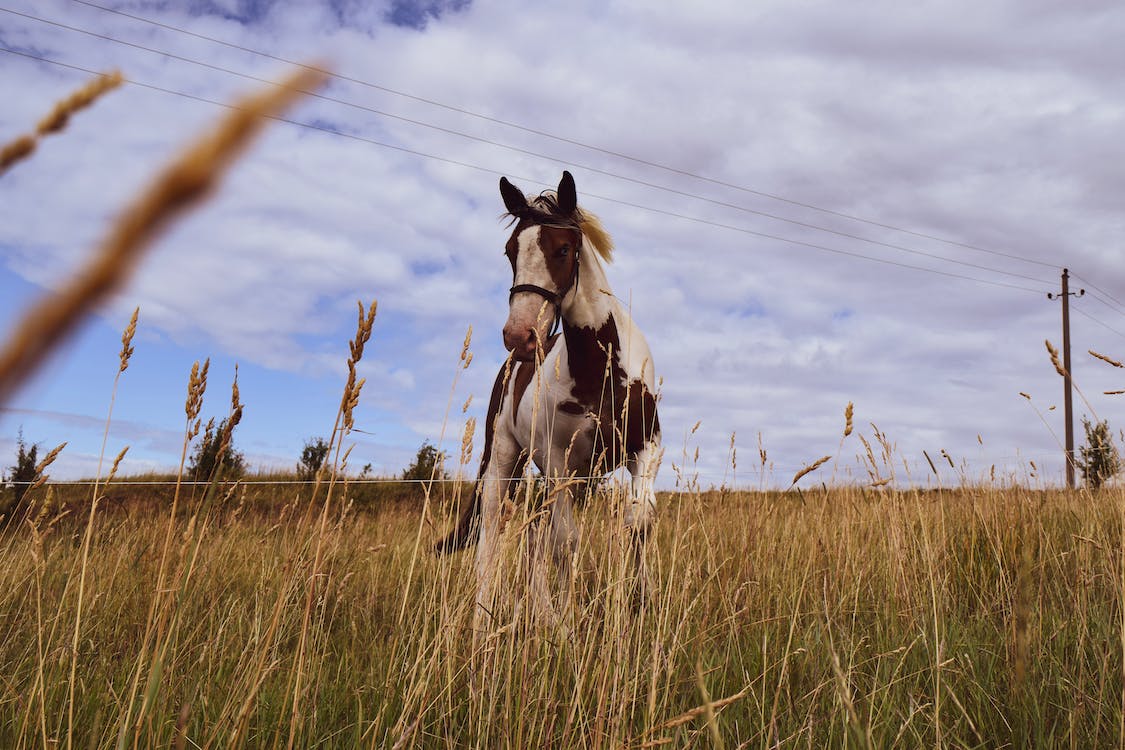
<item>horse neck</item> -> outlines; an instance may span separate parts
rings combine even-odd
[[[582,247],[579,261],[580,265],[576,289],[563,300],[562,313],[564,326],[591,328],[598,331],[612,317],[619,313],[620,307],[610,290],[607,278],[597,253],[587,245]]]
[[[620,363],[622,340],[619,332],[627,328],[626,313],[610,291],[604,270],[594,251],[584,248],[580,260],[582,264],[577,288],[563,306],[562,327],[565,340],[569,371],[574,380],[572,394],[579,402],[591,408],[615,402],[611,395],[620,387],[624,375]],[[611,351],[613,355],[613,362],[608,356]]]

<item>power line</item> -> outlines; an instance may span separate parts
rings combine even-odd
[[[916,231],[846,213],[709,177],[700,174],[576,140],[502,119],[482,114],[457,106],[384,86],[365,80],[320,69],[289,59],[147,18],[85,0],[71,0],[77,3],[196,38],[279,62],[317,70],[338,80],[353,83],[411,100],[553,140],[708,183],[830,215],[946,244],[1055,269],[1055,264]]]
[[[1074,311],[1113,333],[1122,338],[1125,339],[1125,333],[1116,329],[1078,308],[1075,308]]]
[[[312,98],[353,108],[373,114],[515,152],[662,191],[672,194],[755,215],[796,226],[911,254],[1036,283],[1046,283],[1042,279],[1024,274],[969,262],[892,243],[885,242],[707,197],[640,179],[621,175],[614,172],[549,155],[419,120],[390,113],[368,106],[311,91],[300,92]],[[268,85],[278,85],[268,79],[217,65],[142,45],[55,21],[0,7],[1,11],[42,23],[194,65]]]
[[[1104,300],[1099,298],[1100,302],[1116,312],[1121,314],[1125,314],[1125,304],[1109,293],[1103,290],[1087,279],[1077,274],[1072,274],[1073,277],[1083,282],[1088,287],[1114,302],[1117,306],[1116,308]]]
[[[974,277],[867,255],[732,225],[591,193],[584,193],[589,197],[653,213],[775,241],[787,243],[835,254],[869,261],[978,283],[1024,291],[1039,295],[1043,294],[1042,290],[1020,285]],[[453,165],[498,176],[506,173],[497,170],[385,142],[317,124],[303,122],[280,116],[266,116],[271,120],[354,140]],[[127,84],[234,110],[234,105],[200,96],[133,80],[126,80]],[[99,75],[99,71],[0,46],[0,51],[92,75]],[[537,182],[531,178],[509,175],[521,181]]]
[[[398,151],[409,154],[439,161],[449,164],[500,176],[502,172],[465,162],[420,151],[362,136],[355,135],[342,130],[312,123],[306,123],[279,116],[265,115],[267,119],[285,123]],[[235,105],[180,91],[134,80],[126,79],[126,84],[229,109],[239,109]],[[100,71],[43,57],[29,53],[0,46],[0,51],[92,75],[102,75]],[[520,177],[521,180],[534,181],[529,178]]]
[[[978,246],[873,220],[728,182],[690,171],[580,141],[438,101],[381,85],[365,80],[306,65],[297,61],[192,31],[179,27],[97,4],[88,0],[71,0],[77,3],[189,36],[276,61],[317,70],[338,80],[356,84],[404,98],[553,140],[708,183],[826,214],[946,244],[1054,269],[1055,264]]]
[[[814,243],[762,232],[719,222],[686,215],[671,211],[651,207],[622,200],[589,193],[584,193],[587,196],[646,211],[728,230],[739,232],[766,239],[788,243],[835,254],[857,258],[913,270],[928,272],[948,277],[1030,292],[1039,295],[1043,294],[1042,290],[1004,282],[981,279],[951,272],[914,265],[826,246]]]
[[[1087,290],[1090,297],[1092,298],[1113,312],[1121,315],[1125,315],[1125,311],[1124,311],[1107,301],[1097,293],[1092,290]],[[1077,279],[1077,275],[1073,276]]]

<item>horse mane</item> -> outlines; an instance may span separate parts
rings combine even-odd
[[[538,223],[550,226],[575,227],[580,230],[597,254],[607,263],[612,262],[614,245],[611,236],[604,227],[598,216],[580,207],[576,209],[574,216],[564,217],[558,213],[557,195],[555,191],[548,190],[531,199],[528,206],[534,220]],[[513,220],[520,218],[513,216]]]
[[[611,263],[614,249],[612,238],[605,229],[600,220],[595,214],[579,209],[579,228],[595,250],[605,262]]]

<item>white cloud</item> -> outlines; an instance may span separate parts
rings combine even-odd
[[[278,3],[249,23],[215,14],[128,6],[131,12],[295,60],[328,56],[341,74],[770,194],[1072,269],[1120,300],[1125,294],[1116,272],[1120,149],[1124,13],[1112,4],[869,4],[708,3],[680,9],[619,2],[536,6],[481,2],[431,18],[422,31],[385,24],[388,7]],[[859,422],[876,421],[912,459],[944,447],[985,462],[1017,453],[1058,454],[1054,442],[1018,390],[1048,405],[1061,389],[1041,347],[1046,336],[1058,343],[1058,308],[1041,294],[1056,285],[1058,270],[897,232],[668,172],[348,82],[333,82],[326,95],[567,161],[580,192],[860,254],[1043,290],[1036,296],[838,255],[588,197],[619,244],[610,279],[645,329],[664,379],[664,428],[673,445],[701,418],[702,470],[721,475],[731,431],[748,455],[760,430],[779,466],[797,466],[838,446],[844,404],[855,400]],[[144,324],[195,352],[209,349],[309,379],[338,374],[357,299],[380,301],[366,393],[395,434],[436,438],[465,329],[473,324],[476,359],[459,388],[481,413],[498,362],[508,274],[494,169],[531,191],[558,181],[560,163],[329,102],[311,100],[293,118],[485,169],[474,170],[322,132],[277,123],[244,159],[213,201],[165,237],[122,297],[124,305],[141,304]],[[107,96],[0,181],[0,244],[8,272],[43,286],[55,285],[158,164],[222,111],[214,106],[127,86]],[[89,68],[121,67],[129,78],[223,101],[254,86],[247,80],[8,15],[0,40]],[[283,65],[88,8],[57,2],[18,5],[24,11],[262,77],[276,77]],[[80,76],[12,57],[0,70],[0,139],[25,129]],[[1085,356],[1087,347],[1120,355],[1121,337],[1075,314],[1075,373],[1103,418],[1117,405],[1096,394],[1112,389],[1115,373]],[[778,221],[613,178],[613,173],[851,234],[1033,277],[1020,280]],[[1074,305],[1125,332],[1125,319],[1088,296]]]

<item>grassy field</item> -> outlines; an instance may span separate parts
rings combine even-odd
[[[660,522],[649,551],[653,586],[638,605],[628,578],[611,492],[587,504],[577,586],[556,624],[520,606],[520,535],[510,532],[503,600],[475,650],[472,629],[472,552],[438,559],[427,550],[454,504],[435,498],[427,518],[417,496],[326,507],[294,496],[262,510],[253,496],[183,500],[177,514],[119,503],[88,519],[80,507],[41,496],[30,519],[9,525],[0,538],[0,747],[715,747],[1107,747],[1120,745],[1123,731],[1123,492],[1048,492],[1011,488],[966,487],[938,492],[833,488],[802,492],[692,492],[663,495]]]

